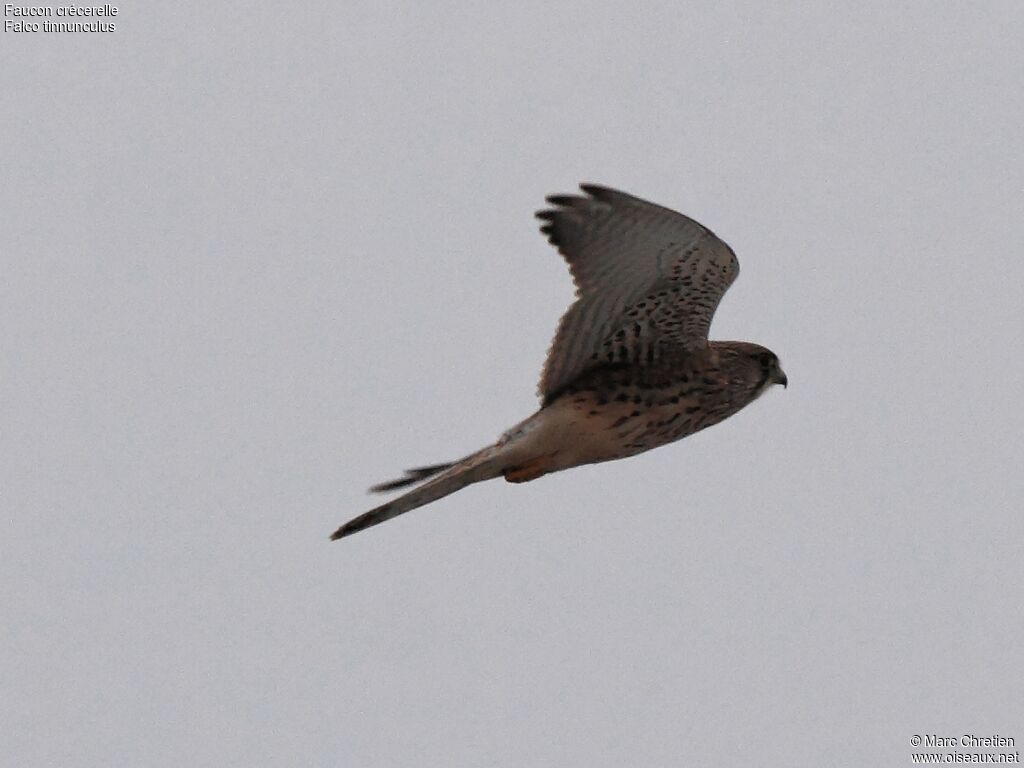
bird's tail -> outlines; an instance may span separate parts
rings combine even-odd
[[[458,462],[450,462],[448,463],[440,464],[405,470],[405,476],[401,478],[372,486],[369,490],[373,493],[383,493],[388,492],[420,482],[452,467]]]
[[[501,444],[487,447],[457,462],[407,470],[404,478],[374,486],[371,491],[379,492],[388,491],[407,486],[434,477],[422,485],[387,503],[373,509],[349,521],[332,534],[331,539],[336,540],[383,522],[453,493],[471,484],[501,476],[503,469]]]

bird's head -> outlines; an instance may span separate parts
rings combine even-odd
[[[775,353],[759,344],[753,344],[748,341],[713,341],[709,345],[728,373],[731,384],[744,390],[753,398],[763,395],[772,384],[780,384],[784,387],[789,383]]]
[[[765,389],[774,384],[781,384],[785,389],[788,385],[788,380],[786,375],[781,366],[777,355],[769,350],[762,348],[756,355],[756,359],[762,373],[764,383],[762,388]]]
[[[762,346],[747,342],[711,342],[710,345],[724,365],[730,372],[730,376],[735,384],[746,388],[756,398],[772,385],[780,384],[785,388],[789,382],[776,354]]]

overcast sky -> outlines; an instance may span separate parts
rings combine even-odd
[[[0,468],[0,717],[3,760],[17,766],[835,766],[910,765],[913,735],[1005,734],[1024,746],[1022,382],[1024,247],[1024,11],[1018,3],[310,3],[188,2],[121,5],[115,33],[4,33],[0,39]],[[573,297],[568,271],[531,218],[546,194],[571,192],[581,180],[617,187],[697,217],[736,249],[743,272],[720,306],[711,338],[755,341],[777,352],[790,379],[732,419],[684,441],[625,461],[576,469],[523,485],[485,483],[340,542],[326,539],[339,524],[379,502],[364,489],[410,467],[454,459],[485,445],[536,408],[535,383],[558,318]]]

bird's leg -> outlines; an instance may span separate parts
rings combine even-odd
[[[522,483],[536,479],[549,472],[552,467],[552,460],[557,452],[542,454],[530,459],[524,463],[503,470],[503,474],[507,482],[514,483]]]

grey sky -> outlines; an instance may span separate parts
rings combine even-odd
[[[1003,733],[1024,744],[1022,386],[1024,243],[1024,12],[1017,3],[749,3],[283,4],[175,2],[122,5],[114,34],[11,34],[0,36],[0,494],[4,526],[0,544],[0,750],[12,766],[436,766],[909,765],[913,734]],[[535,408],[534,385],[557,319],[573,295],[567,270],[531,219],[546,194],[573,191],[578,181],[602,182],[683,211],[711,227],[737,251],[743,272],[722,303],[711,337],[755,341],[777,351],[791,382],[715,429],[631,460],[564,472],[521,487],[488,482],[341,542],[326,540],[337,525],[376,503],[364,489],[411,466],[454,459],[484,445]]]

